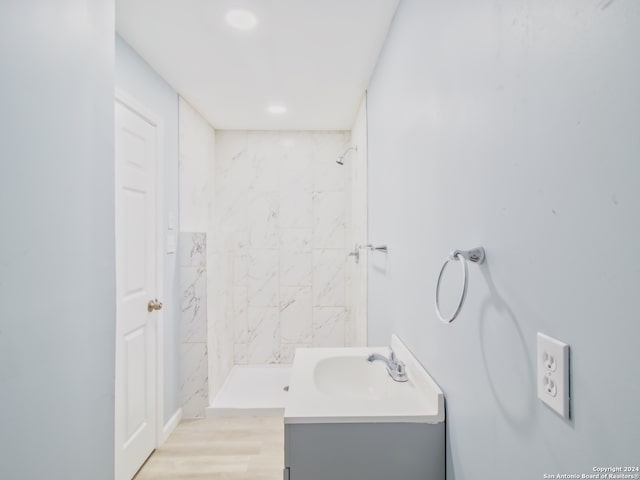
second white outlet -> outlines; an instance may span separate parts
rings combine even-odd
[[[569,345],[539,332],[537,335],[537,367],[538,389],[538,398],[540,399],[566,419],[570,417],[569,406]]]

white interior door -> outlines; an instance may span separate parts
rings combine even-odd
[[[158,282],[156,267],[156,180],[157,160],[156,141],[157,129],[143,117],[117,100],[115,106],[116,242],[116,281],[117,303],[116,338],[115,440],[115,480],[130,480],[156,447],[157,410],[156,355],[156,310],[162,306],[148,303],[156,299]]]

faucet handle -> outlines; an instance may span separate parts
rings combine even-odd
[[[396,370],[398,374],[402,375],[406,374],[406,368],[404,363],[400,361],[396,365]]]
[[[394,363],[398,363],[398,360],[396,356],[394,351],[389,347],[391,354],[390,352],[390,357],[389,357],[391,362]]]

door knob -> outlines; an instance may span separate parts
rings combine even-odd
[[[156,300],[150,300],[148,303],[147,308],[148,312],[151,312],[155,310],[161,310],[163,306],[162,302],[159,302],[158,299],[154,299]]]

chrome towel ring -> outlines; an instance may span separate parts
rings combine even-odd
[[[453,251],[445,261],[438,276],[435,300],[436,312],[438,316],[443,322],[448,323],[452,322],[457,316],[461,310],[465,300],[468,286],[468,267],[467,260],[481,265],[485,259],[485,252],[483,247],[479,247],[474,249],[465,251],[457,250]],[[463,270],[462,293],[457,307],[450,318],[446,318],[442,315],[439,303],[439,296],[441,280],[444,271],[447,265],[452,260],[458,260],[462,263]]]

